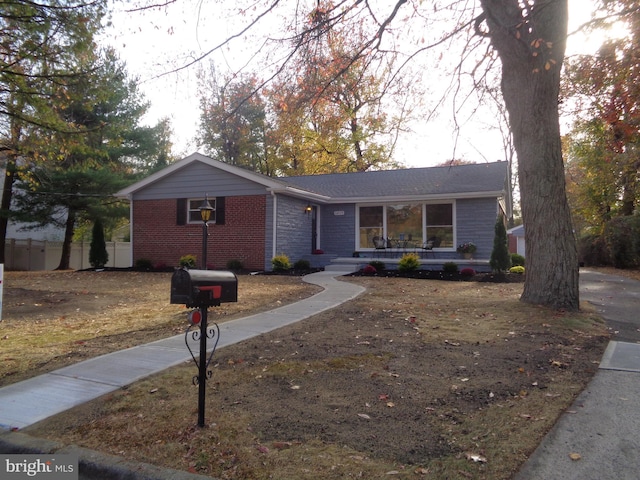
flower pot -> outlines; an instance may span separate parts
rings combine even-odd
[[[471,259],[472,257],[472,253],[470,252],[467,252],[463,253],[463,258],[466,259]]]

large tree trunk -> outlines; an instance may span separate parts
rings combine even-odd
[[[529,4],[527,13],[523,13],[519,0],[482,0],[488,34],[502,62],[502,90],[517,153],[523,219],[525,232],[527,271],[522,301],[560,309],[575,310],[579,308],[578,262],[576,245],[566,193],[559,124],[558,99],[561,69],[564,57],[567,28],[567,0],[538,0]]]
[[[76,218],[76,211],[69,207],[67,219],[65,225],[65,232],[60,262],[56,270],[68,270],[70,267],[70,262],[71,250]]]
[[[0,263],[5,264],[5,257],[6,235],[8,227],[10,208],[12,199],[13,185],[15,181],[16,166],[14,153],[8,153],[5,168],[5,173],[3,185],[2,196],[0,203]]]

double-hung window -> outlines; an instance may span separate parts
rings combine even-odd
[[[203,197],[198,199],[188,199],[187,206],[187,213],[188,223],[202,223],[202,219],[200,209],[204,201]],[[210,223],[215,223],[216,217],[216,200],[213,198],[209,198],[208,201],[213,209],[211,213],[210,219]]]

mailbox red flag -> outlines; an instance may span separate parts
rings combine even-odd
[[[188,313],[188,320],[190,324],[195,325],[199,324],[201,320],[201,314],[200,310],[193,310]]]

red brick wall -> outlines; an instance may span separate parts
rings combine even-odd
[[[166,200],[138,200],[133,202],[132,216],[133,232],[133,263],[140,259],[148,259],[155,265],[178,266],[180,257],[187,254],[197,255],[197,268],[201,266],[203,224],[176,225],[177,199]],[[245,268],[259,270],[264,268],[264,251],[266,200],[264,195],[240,197],[225,197],[225,225],[210,224],[208,228],[207,263],[210,268],[225,269],[228,260],[241,260]]]

